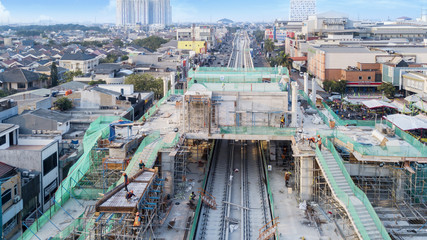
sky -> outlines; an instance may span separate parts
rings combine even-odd
[[[115,23],[115,10],[116,0],[0,0],[0,25],[18,23]],[[179,23],[190,22],[215,22],[222,18],[228,18],[234,21],[258,21],[271,22],[276,19],[287,20],[289,11],[289,0],[244,0],[171,0],[173,15],[173,22]],[[335,11],[345,13],[353,20],[381,20],[394,19],[398,17],[405,16],[413,18],[419,18],[423,7],[427,9],[427,0],[317,0],[317,12]]]

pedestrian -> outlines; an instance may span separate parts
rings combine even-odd
[[[139,167],[140,171],[141,170],[145,168],[145,165],[142,160],[140,160]]]
[[[285,186],[288,187],[288,184],[290,179],[291,173],[290,172],[286,172],[285,175]]]
[[[129,193],[128,191],[125,197],[127,201],[128,199],[128,201],[131,200],[132,197],[135,196],[136,196],[133,191],[132,189]]]
[[[280,121],[280,128],[284,128],[285,124],[285,119],[284,115],[282,115]]]
[[[123,173],[124,181],[124,183],[125,187],[124,185],[125,191],[129,192],[127,191],[129,191],[128,188],[129,181],[128,177],[126,173]]]

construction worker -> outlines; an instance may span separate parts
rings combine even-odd
[[[309,142],[309,146],[311,146],[311,143],[316,143],[316,139],[313,137],[309,138],[307,138],[308,142]]]
[[[132,232],[133,232],[134,235],[137,231],[137,230],[141,225],[141,217],[139,216],[139,212],[137,212],[135,217],[133,226],[134,228]]]
[[[321,151],[322,143],[322,139],[321,141],[320,134],[317,141],[317,142],[319,150]]]
[[[284,128],[285,124],[285,119],[284,115],[282,115],[280,121],[280,128]]]
[[[124,179],[125,191],[129,192],[127,191],[129,191],[127,185],[128,187],[129,181],[128,177],[126,173],[123,173]]]
[[[286,172],[285,175],[285,185],[287,188],[290,179],[291,173],[290,172]]]
[[[142,122],[145,123],[146,121],[146,119],[144,115],[142,118]]]
[[[192,192],[189,197],[190,202],[191,201],[195,200],[196,195],[194,194],[196,193]]]
[[[142,160],[140,160],[139,167],[140,171],[141,170],[145,168],[145,165]]]
[[[127,198],[125,199],[129,201],[130,200],[132,200],[130,199],[134,196],[136,196],[133,191],[132,189],[129,193],[128,191],[125,197]]]

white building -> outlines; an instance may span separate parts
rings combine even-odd
[[[309,16],[307,20],[303,21],[302,33],[305,35],[325,35],[329,33],[333,33],[335,34],[340,33],[344,33],[346,36],[348,32],[347,30],[353,26],[347,15],[342,13],[330,11],[323,13]],[[353,29],[349,32],[354,31]]]
[[[292,21],[302,21],[307,20],[309,16],[314,15],[316,12],[316,0],[290,0],[290,9],[289,20]]]
[[[77,53],[75,54],[64,54],[60,60],[59,61],[59,66],[63,68],[67,69],[71,71],[80,71],[84,73],[87,73],[93,71],[93,69],[99,64],[99,60],[98,56],[81,53]]]
[[[116,26],[133,26],[137,24],[146,25],[162,25],[164,26],[172,24],[172,8],[170,4],[170,0],[117,0],[116,15]]]
[[[15,167],[38,171],[41,172],[41,189],[42,189],[40,198],[44,213],[53,204],[52,198],[59,185],[58,154],[59,146],[58,139],[41,139],[19,138],[17,132],[18,126],[11,124],[0,124],[0,138],[5,138],[6,142],[1,145],[0,154],[0,161]],[[9,141],[9,139],[13,139],[13,141]]]

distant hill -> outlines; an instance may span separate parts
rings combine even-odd
[[[229,19],[224,18],[219,20],[216,22],[219,24],[230,24],[235,23],[233,21]]]

